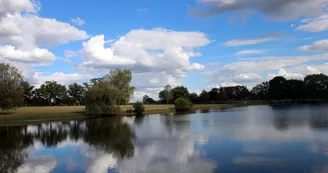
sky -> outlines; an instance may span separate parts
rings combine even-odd
[[[118,68],[131,70],[133,75],[132,84],[136,89],[133,99],[138,101],[145,94],[157,99],[158,93],[168,84],[174,87],[181,85],[188,87],[189,91],[199,93],[203,90],[209,90],[214,87],[240,85],[244,85],[250,88],[260,83],[271,79],[276,76],[282,76],[288,79],[303,79],[306,75],[321,73],[328,74],[328,0],[178,0],[100,0],[96,1],[66,0],[0,0],[0,62],[9,63],[17,67],[22,73],[27,81],[38,87],[45,81],[54,80],[61,84],[66,85],[76,82],[80,84],[96,77],[102,77],[112,69]]]

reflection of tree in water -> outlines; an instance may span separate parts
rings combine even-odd
[[[122,158],[127,157],[132,157],[134,154],[134,146],[131,140],[135,139],[135,133],[129,124],[125,123],[124,124],[120,118],[106,118],[102,119],[94,119],[86,121],[86,126],[83,132],[82,131],[83,136],[83,140],[90,145],[98,149],[104,150],[105,152],[112,153],[118,157]]]
[[[143,121],[144,121],[145,115],[137,115],[139,116],[135,116],[134,123],[139,126],[142,125]]]
[[[53,127],[52,123],[50,123],[46,124],[47,128],[45,128],[45,129],[40,126],[38,126],[38,129],[36,134],[34,135],[35,139],[40,140],[40,141],[44,146],[49,147],[56,147],[58,144],[59,143],[66,140],[67,138],[68,133],[66,129],[64,129],[64,125],[62,124],[58,125],[57,127]]]
[[[3,173],[7,173],[16,172],[16,170],[24,161],[24,160],[27,156],[26,148],[33,143],[33,139],[32,135],[28,134],[26,130],[26,127],[2,127],[4,128],[0,128],[0,135],[2,139],[0,143],[0,172]]]
[[[287,131],[289,129],[290,125],[290,120],[287,116],[283,115],[274,115],[274,127],[278,130],[283,131]]]
[[[72,140],[81,140],[97,149],[113,154],[119,158],[132,157],[134,154],[134,146],[131,140],[135,139],[135,133],[129,124],[125,123],[119,118],[103,118],[101,119],[91,119],[83,121],[74,121],[68,124],[58,123],[49,123],[35,126],[31,126],[36,130],[32,131],[28,131],[27,126],[21,127],[0,127],[0,135],[3,139],[0,143],[0,173],[4,172],[8,173],[15,172],[18,167],[25,162],[23,161],[27,156],[26,148],[34,143],[34,142],[39,141],[46,147],[55,147],[60,143],[68,140],[68,136]]]
[[[310,124],[312,128],[317,129],[328,129],[328,114],[326,113],[321,113],[311,116],[311,119]]]

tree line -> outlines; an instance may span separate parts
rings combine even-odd
[[[304,80],[300,80],[292,79],[288,80],[281,76],[274,77],[271,81],[267,81],[257,85],[250,90],[245,86],[231,86],[227,87],[213,88],[209,91],[203,90],[199,95],[196,93],[190,93],[186,87],[182,86],[178,86],[173,88],[168,85],[158,94],[159,99],[158,102],[146,95],[143,98],[143,102],[146,104],[173,104],[177,98],[181,98],[180,97],[188,99],[194,104],[224,103],[228,101],[258,100],[269,101],[274,101],[289,100],[293,102],[304,102],[304,103],[309,101],[314,102],[320,100],[328,100],[328,76],[324,74],[313,74],[311,75],[307,75]]]

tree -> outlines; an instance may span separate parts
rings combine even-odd
[[[83,98],[85,93],[85,88],[83,86],[76,83],[69,85],[69,87],[68,91],[69,95],[74,102],[74,104],[81,104],[79,103],[83,102]]]
[[[157,102],[155,100],[151,98],[147,95],[146,94],[143,98],[143,103],[146,104],[154,104]]]
[[[268,91],[269,93],[269,82],[264,82],[260,84],[259,84],[252,88],[251,93],[255,99],[260,100],[268,100],[269,98]]]
[[[86,98],[86,111],[88,114],[99,115],[111,115],[119,113],[119,109],[118,104],[127,104],[130,98],[133,94],[135,88],[132,86],[130,84],[132,77],[130,70],[123,70],[117,69],[112,71],[111,71],[109,75],[104,76],[103,78],[99,78],[93,79],[87,84],[84,85],[87,87]]]
[[[31,86],[27,81],[23,81],[25,82],[22,82],[23,92],[24,101],[24,105],[27,106],[32,104],[33,92],[34,86]]]
[[[285,78],[281,76],[278,76],[269,81],[269,95],[270,99],[277,100],[284,99],[285,97],[285,84],[286,80]]]
[[[323,74],[312,74],[314,75],[309,75],[305,77],[304,81],[307,93],[307,97],[312,99],[315,98],[319,98],[323,99],[324,98],[328,98],[328,76]]]
[[[209,97],[209,101],[218,101],[219,99],[219,89],[217,88],[213,88],[209,93],[208,91]]]
[[[128,104],[128,103],[134,92],[135,88],[136,87],[130,86],[130,85],[132,78],[132,74],[130,70],[125,70],[127,69],[122,70],[120,69],[110,70],[110,74],[107,75],[103,78],[105,82],[106,82],[111,86],[116,88],[118,92],[117,104],[120,105]]]
[[[174,88],[173,88],[171,92],[172,92],[174,102],[177,98],[183,97],[181,98],[187,98],[187,100],[189,96],[189,92],[187,88],[183,86],[178,86]]]
[[[199,103],[200,100],[199,99],[198,95],[195,93],[191,93],[189,96],[189,100],[193,103]]]
[[[188,111],[192,109],[193,107],[193,106],[188,99],[181,97],[179,98],[177,98],[174,103],[176,111],[179,112]]]
[[[13,67],[8,64],[0,63],[0,108],[5,111],[7,111],[12,109],[22,104],[24,100],[23,95],[23,89],[22,85],[23,81],[23,77],[17,68]]]
[[[173,97],[172,93],[172,89],[170,85],[166,85],[163,91],[160,92],[159,95],[160,100],[164,103],[169,104]]]
[[[285,98],[290,99],[296,100],[300,99],[305,98],[305,86],[303,81],[301,80],[297,80],[291,79],[293,80],[286,80],[285,83]]]
[[[200,102],[205,103],[203,102],[208,102],[210,97],[211,96],[207,93],[209,92],[206,92],[204,89],[199,96],[199,98]]]
[[[39,92],[40,92],[41,97],[43,97],[48,103],[48,105],[55,105],[64,104],[65,99],[67,99],[67,91],[65,86],[57,83],[56,81],[46,81],[44,84],[43,83],[38,91]]]

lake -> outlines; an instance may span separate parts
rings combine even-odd
[[[83,172],[94,173],[118,172],[123,173],[192,173],[196,172],[209,173],[328,173],[328,106],[322,105],[320,106],[253,106],[224,109],[203,110],[184,115],[176,115],[172,114],[162,115],[158,114],[136,117],[88,119],[84,120],[46,123],[35,125],[12,127],[0,127],[0,172],[39,173],[64,173],[68,172],[77,173]]]

